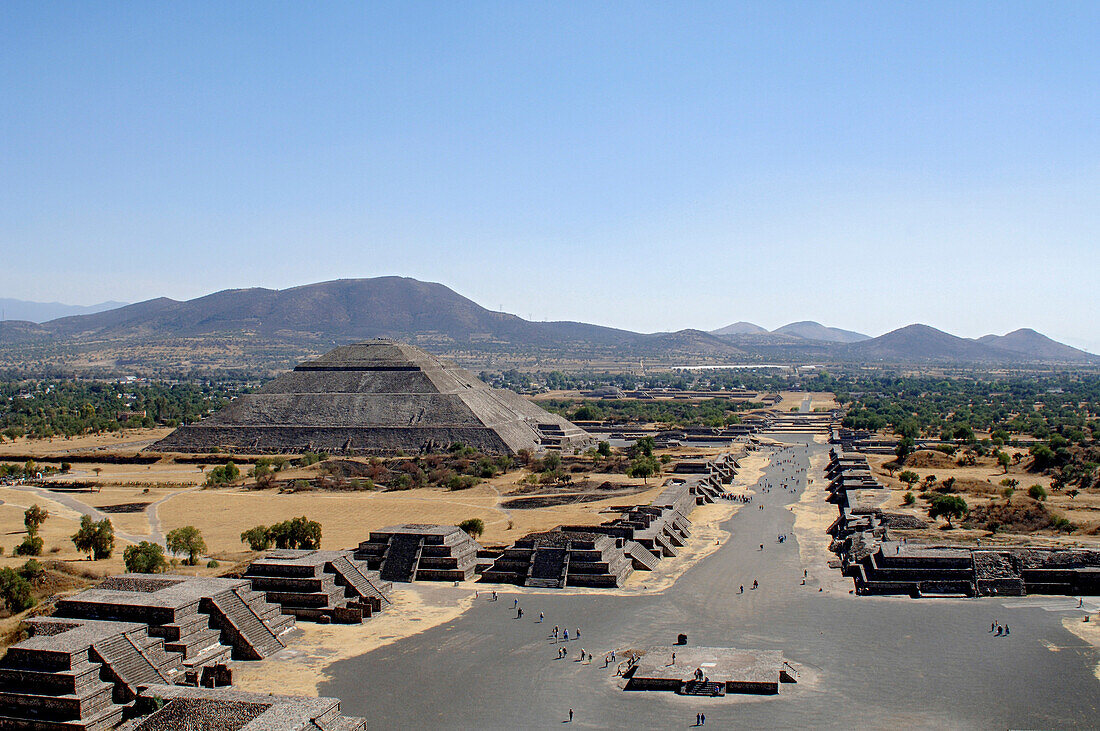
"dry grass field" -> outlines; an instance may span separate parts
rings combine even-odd
[[[1027,545],[1060,546],[1077,545],[1100,546],[1100,492],[1081,492],[1073,498],[1065,491],[1052,491],[1049,476],[1028,472],[1025,468],[1028,461],[1025,455],[1020,465],[1009,466],[1007,474],[992,457],[978,458],[977,463],[970,466],[959,466],[955,458],[938,452],[920,451],[910,457],[903,469],[916,473],[921,479],[934,474],[937,485],[949,478],[955,478],[954,490],[965,500],[971,511],[988,507],[1010,505],[1014,511],[1035,510],[1034,501],[1026,495],[1031,485],[1041,485],[1048,495],[1041,506],[1049,512],[1067,518],[1075,528],[1070,532],[1049,528],[1026,532],[1000,531],[993,535],[982,527],[963,528],[956,519],[954,528],[947,530],[945,520],[933,521],[929,529],[918,531],[899,531],[899,534],[928,541],[975,542],[980,538],[983,545]],[[882,507],[890,511],[910,513],[928,521],[926,501],[919,499],[914,506],[903,505],[904,494],[911,489],[898,479],[899,470],[892,477],[884,466],[892,457],[871,454],[868,458],[876,477],[890,488]],[[1001,482],[1006,479],[1018,480],[1018,484],[1011,498],[1006,498]],[[912,487],[915,496],[922,490],[919,484]],[[1021,451],[1008,448],[1007,452]]]

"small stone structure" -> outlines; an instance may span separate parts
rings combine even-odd
[[[723,696],[729,693],[778,694],[780,683],[797,683],[797,672],[782,656],[779,651],[771,651],[710,647],[675,646],[652,646],[630,652],[630,659],[622,667],[623,674],[628,680],[623,690],[649,690],[668,691],[691,696]]]
[[[468,579],[475,573],[479,546],[467,533],[455,526],[420,524],[405,524],[371,532],[367,540],[361,543],[354,553],[355,560],[365,563],[370,570],[379,572],[382,582],[410,582],[415,580],[442,581],[460,581]]]
[[[625,553],[625,539],[591,531],[557,529],[552,531],[528,534],[506,549],[482,575],[481,581],[547,588],[561,588],[565,586],[612,587],[620,586],[633,569],[633,560]]]
[[[277,549],[250,563],[244,577],[251,581],[252,589],[265,592],[267,601],[281,606],[283,613],[292,615],[299,619],[310,619],[322,622],[358,623],[389,606],[392,583],[382,580],[377,572],[369,570],[366,563],[356,560],[352,550],[334,551]]]
[[[224,729],[228,731],[274,731],[278,730],[325,731],[364,731],[366,727],[364,719],[342,715],[340,700],[334,698],[276,695],[244,692],[224,689],[212,689],[157,685],[150,685],[142,690],[133,710],[138,716],[125,723],[118,731],[174,731],[178,729]]]
[[[181,427],[149,448],[154,451],[181,452],[207,452],[216,447],[224,451],[255,453],[317,451],[356,453],[435,452],[459,442],[489,453],[514,454],[523,449],[582,449],[594,443],[593,437],[558,415],[550,413],[512,391],[491,388],[472,373],[414,346],[381,339],[336,348],[322,357],[302,363],[254,393],[241,396],[208,419]]]

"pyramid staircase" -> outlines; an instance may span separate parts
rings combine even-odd
[[[422,536],[398,534],[391,539],[380,568],[380,575],[383,580],[393,582],[411,582],[415,580],[416,572],[423,546],[424,540]]]
[[[561,588],[565,586],[568,569],[569,553],[567,548],[554,548],[546,547],[536,551],[531,562],[529,574],[524,584],[529,587],[550,588]]]
[[[341,557],[331,562],[333,570],[357,595],[361,599],[373,598],[378,604],[380,609],[392,605],[390,600],[385,593],[392,589],[392,584],[379,582],[377,584],[362,572],[362,570],[346,557]]]
[[[271,656],[285,647],[285,643],[280,636],[280,631],[293,622],[293,618],[279,613],[276,605],[267,604],[263,597],[248,590],[234,589],[209,599],[213,609],[211,613],[212,623],[228,634],[236,653],[246,659],[261,659]],[[260,616],[261,611],[268,616]]]

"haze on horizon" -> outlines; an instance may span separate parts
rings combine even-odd
[[[0,90],[9,113],[0,117],[0,244],[7,271],[1,297],[80,304],[167,296],[182,300],[227,288],[292,286],[336,278],[399,275],[443,283],[481,304],[532,319],[576,320],[640,331],[717,328],[743,319],[770,328],[805,319],[875,335],[918,321],[969,338],[1028,326],[1069,344],[1099,353],[1100,205],[1100,7],[1094,4],[930,3],[912,6],[846,3],[692,4],[606,3],[587,6],[497,3],[391,6],[352,4],[112,5],[5,4],[0,47]]]

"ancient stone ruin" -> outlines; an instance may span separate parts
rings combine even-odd
[[[366,563],[356,560],[352,550],[334,551],[277,549],[252,562],[245,573],[255,590],[265,592],[267,601],[281,606],[283,613],[320,622],[359,623],[390,606],[389,594],[393,584],[382,580],[378,573],[369,569]]]
[[[838,505],[839,515],[829,529],[844,574],[854,580],[856,594],[863,595],[956,596],[1019,596],[1030,594],[1100,595],[1100,550],[1092,549],[958,546],[910,543],[894,539],[890,530],[925,527],[924,521],[910,515],[883,511],[874,497],[885,489],[872,475],[864,456],[840,452],[834,449],[827,468],[829,499]]]
[[[213,690],[202,688],[156,685],[150,685],[141,691],[136,701],[134,711],[138,716],[121,727],[121,731],[165,731],[177,729],[235,729],[263,731],[279,729],[300,729],[304,731],[363,731],[366,727],[364,719],[342,715],[340,701],[336,698],[292,696],[252,693],[223,689]]]
[[[377,340],[337,348],[319,358],[303,363],[252,394],[243,395],[203,422],[183,426],[151,447],[154,451],[205,452],[217,449],[232,452],[263,453],[319,451],[350,453],[441,452],[453,443],[463,443],[488,453],[514,454],[522,449],[585,448],[594,442],[591,436],[565,419],[544,410],[511,391],[491,388],[470,372],[411,345],[385,340]]]
[[[294,617],[284,615],[244,580],[167,575],[128,574],[109,578],[96,587],[59,600],[55,616],[27,619],[31,637],[13,645],[0,663],[0,728],[95,729],[115,727],[142,687],[154,684],[224,685],[230,683],[229,659],[262,659],[282,649],[295,630]]]
[[[779,651],[752,650],[712,647],[675,646],[651,646],[623,653],[629,657],[619,668],[627,680],[624,690],[671,691],[682,695],[720,697],[729,693],[778,694],[780,683],[796,683],[798,674],[792,665],[785,661]]]
[[[482,575],[482,581],[545,588],[561,588],[565,586],[612,587],[621,586],[633,569],[633,561],[624,553],[624,539],[590,531],[557,529],[550,531],[528,534],[506,549]]]
[[[475,574],[479,546],[467,533],[455,526],[420,524],[407,524],[370,532],[368,539],[361,543],[354,553],[355,560],[366,564],[370,570],[379,572],[382,581],[390,582],[433,581],[464,581]]]

